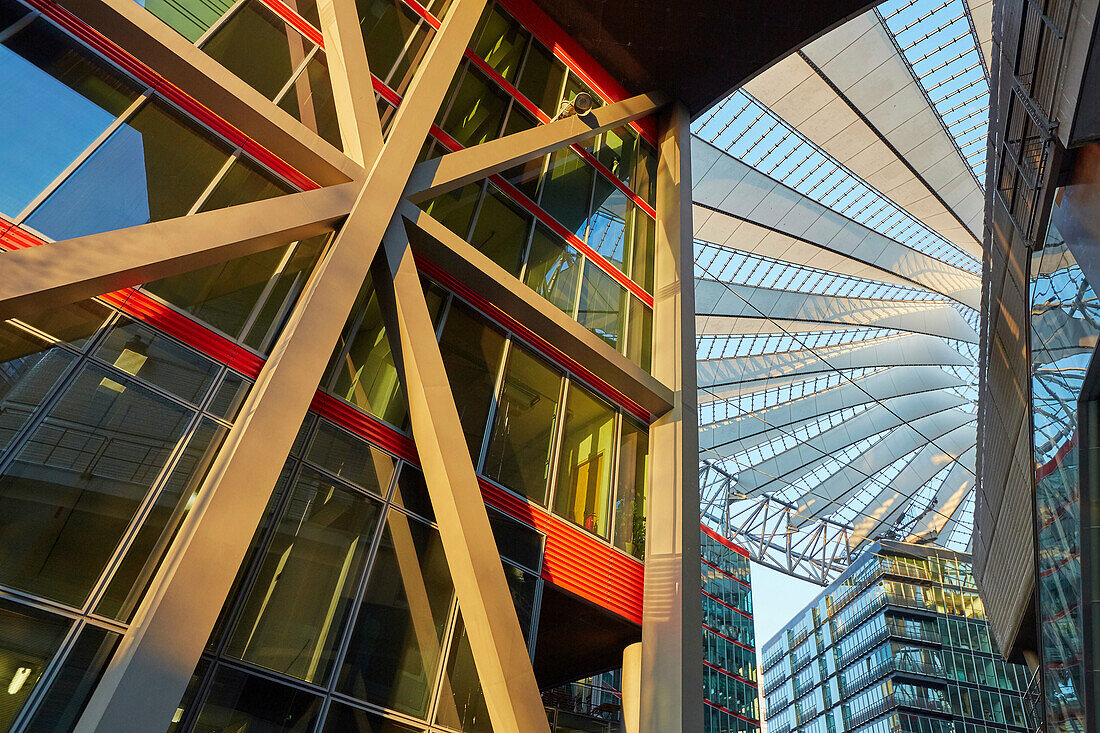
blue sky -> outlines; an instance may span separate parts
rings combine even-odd
[[[783,628],[790,619],[823,590],[822,586],[792,577],[753,562],[751,568],[751,581],[753,601],[753,610],[758,656],[767,641],[777,632]]]

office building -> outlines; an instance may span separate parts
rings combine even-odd
[[[703,718],[699,601],[694,592],[698,515],[694,398],[692,262],[689,121],[761,68],[861,8],[860,2],[709,3],[440,0],[241,0],[0,0],[0,680],[0,729],[103,731],[536,731],[548,728],[539,691],[620,664],[628,647],[636,664],[624,692],[646,733],[699,730]]]
[[[1094,494],[1096,366],[1093,356],[1100,330],[1097,320],[1096,222],[1100,219],[1100,131],[1096,110],[1100,82],[1095,63],[1097,4],[1069,0],[1042,4],[1008,1],[997,4],[990,139],[983,309],[989,316],[982,329],[976,520],[974,551],[975,575],[999,645],[1006,654],[1039,670],[1033,692],[1045,731],[1078,733],[1096,728],[1095,689],[1095,605],[1097,601],[1094,525],[1090,499]]]
[[[1030,729],[1022,697],[1031,676],[1025,666],[1005,662],[1000,656],[973,581],[969,556],[938,548],[886,541],[878,542],[763,647],[762,669],[767,729],[772,733],[835,733],[853,731],[864,733],[990,733]]]

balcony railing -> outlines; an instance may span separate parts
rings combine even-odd
[[[922,675],[942,679],[945,674],[944,669],[935,665],[913,661],[902,658],[894,658],[885,660],[876,665],[866,672],[852,679],[842,679],[840,686],[843,696],[849,697],[886,676],[894,673]]]
[[[766,682],[763,689],[765,695],[769,694],[776,689],[778,689],[785,681],[787,677],[780,677],[770,682]]]
[[[782,658],[785,654],[785,650],[783,647],[779,647],[764,657],[762,670],[765,672],[776,665]]]
[[[849,716],[849,727],[854,728],[881,715],[895,708],[902,707],[942,714],[951,715],[953,710],[948,702],[939,699],[895,693],[891,693],[876,701],[859,712]]]

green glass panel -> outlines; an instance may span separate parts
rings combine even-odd
[[[4,599],[0,599],[0,680],[4,681],[5,687],[0,690],[0,730],[8,731],[40,680],[44,670],[58,649],[72,621],[65,618]]]
[[[615,413],[609,405],[578,384],[572,383],[569,389],[564,415],[563,439],[559,457],[554,504],[555,513],[593,533],[604,537],[608,537],[609,521],[611,475],[615,434]]]
[[[554,152],[550,157],[549,169],[543,179],[539,202],[542,208],[570,231],[579,237],[584,239],[595,170],[568,147]]]
[[[549,116],[555,116],[562,100],[562,91],[566,70],[565,64],[555,58],[547,48],[535,40],[530,45],[517,86],[519,91]]]
[[[508,81],[514,83],[526,44],[530,36],[514,19],[494,4],[483,15],[478,27],[475,31],[472,46],[473,52],[504,78]]]
[[[640,285],[648,292],[653,293],[655,240],[655,222],[649,215],[635,207],[633,211],[633,245],[631,249],[631,263],[629,273],[632,279]]]
[[[471,65],[467,64],[462,79],[441,127],[464,147],[470,147],[498,137],[510,99],[504,90]]]
[[[652,361],[652,310],[646,306],[636,297],[628,295],[628,333],[625,355],[634,363],[647,372],[651,371]]]
[[[308,63],[279,101],[279,106],[303,123],[307,127],[338,149],[342,149],[342,141],[326,58],[323,52],[318,52]]]
[[[382,503],[336,485],[309,469],[302,469],[277,524],[276,532],[265,554],[226,649],[227,654],[303,680],[320,682],[326,679],[335,657],[367,553],[382,511]]]
[[[516,187],[530,199],[535,200],[539,183],[542,176],[542,172],[548,156],[543,156],[506,170],[500,174],[504,179]],[[507,136],[536,126],[536,121],[516,103],[513,103],[502,135]]]
[[[57,240],[112,230],[186,215],[228,159],[229,146],[163,101],[154,98],[145,104],[83,163],[28,219],[29,226]]]
[[[221,17],[233,6],[232,0],[145,0],[140,3],[153,14],[190,41],[195,42]]]
[[[496,411],[483,474],[540,504],[545,504],[551,447],[562,378],[560,374],[521,347],[513,344],[508,360],[503,389]]]
[[[284,20],[258,0],[248,0],[200,46],[208,55],[269,99],[274,99],[312,48],[314,44],[289,27]]]
[[[479,210],[470,241],[472,245],[509,273],[515,276],[519,275],[532,217],[525,211],[494,187],[490,186]]]
[[[432,30],[414,11],[399,0],[356,0],[369,64],[373,74],[387,83],[400,94],[404,93],[426,49]]]
[[[453,595],[453,589],[441,540],[436,530],[396,510],[391,510],[371,572],[369,581],[340,674],[337,689],[360,699],[420,718],[426,715],[441,658],[441,645]]]
[[[656,179],[658,155],[656,149],[643,139],[639,138],[637,147],[635,171],[633,182],[633,189],[635,193],[651,205],[655,205],[656,199]]]
[[[385,496],[395,471],[395,458],[370,445],[361,439],[325,420],[321,420],[305,455],[307,460],[335,475],[381,498]]]
[[[121,638],[120,634],[87,624],[80,632],[76,642],[58,671],[43,699],[38,703],[34,716],[24,730],[30,733],[54,733],[73,730]]]
[[[386,333],[376,293],[369,281],[360,294],[358,301],[336,351],[336,362],[330,366],[330,376],[333,392],[342,399],[373,414],[395,426],[402,426],[407,414],[407,404]]]
[[[606,132],[602,138],[596,155],[599,161],[613,174],[625,183],[630,184],[634,173],[635,148],[637,144],[637,135],[631,127],[625,126]]]
[[[645,503],[648,475],[649,437],[648,429],[638,425],[625,417],[622,421],[618,452],[618,465],[615,495],[615,525],[613,537],[614,545],[640,559],[644,559],[646,510]]]
[[[440,349],[462,425],[464,435],[474,464],[479,460],[483,438],[486,428],[498,370],[506,337],[473,311],[455,302],[450,309],[440,340]]]
[[[535,226],[530,245],[524,278],[527,285],[568,315],[573,315],[581,266],[583,261],[578,251],[540,223]]]
[[[483,183],[474,183],[439,196],[429,202],[424,206],[424,210],[443,225],[462,238],[466,240],[482,188]]]

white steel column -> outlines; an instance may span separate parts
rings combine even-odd
[[[662,117],[657,180],[657,234],[656,238],[653,375],[674,391],[674,407],[651,427],[651,463],[647,512],[646,563],[642,639],[639,733],[695,733],[703,728],[702,667],[702,631],[698,467],[697,398],[695,366],[692,226],[691,221],[690,122],[687,111],[678,104]]]

